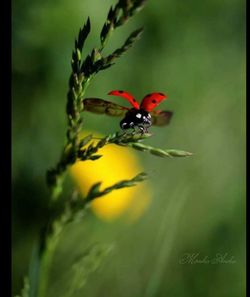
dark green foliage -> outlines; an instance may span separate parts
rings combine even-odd
[[[21,291],[21,295],[17,295],[14,297],[31,297],[30,294],[30,288],[29,279],[26,277],[24,280],[24,285],[22,290]]]

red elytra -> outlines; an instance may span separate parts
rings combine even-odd
[[[134,97],[130,93],[120,90],[115,90],[111,91],[107,94],[110,95],[119,96],[124,98],[131,103],[131,104],[134,108],[139,109],[140,107],[139,103],[136,101]]]
[[[167,97],[165,94],[158,92],[154,92],[149,94],[144,97],[140,105],[130,93],[120,90],[115,90],[111,91],[107,94],[110,95],[119,96],[124,98],[131,103],[132,106],[137,109],[141,109],[140,108],[148,112],[150,112],[164,100],[168,98]]]

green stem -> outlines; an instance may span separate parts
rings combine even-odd
[[[47,293],[48,284],[49,280],[50,270],[53,257],[57,244],[59,240],[59,236],[58,238],[54,238],[48,245],[46,249],[44,250],[42,255],[41,258],[41,262],[39,278],[40,280],[38,290],[38,297],[44,297],[48,296]]]

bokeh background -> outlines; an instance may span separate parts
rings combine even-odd
[[[145,94],[155,91],[167,93],[170,99],[161,104],[163,108],[175,111],[170,127],[163,128],[152,127],[153,137],[146,142],[158,147],[182,149],[193,152],[194,156],[187,159],[162,159],[145,153],[130,151],[132,158],[136,158],[137,166],[150,173],[150,179],[137,196],[138,201],[150,192],[151,203],[137,221],[129,222],[122,216],[113,221],[105,221],[91,213],[81,222],[68,227],[56,253],[50,278],[48,296],[69,296],[68,286],[73,276],[71,267],[86,250],[96,245],[112,246],[112,251],[106,255],[97,270],[89,275],[82,287],[70,296],[141,296],[145,297],[162,296],[221,296],[245,296],[245,59],[245,1],[239,0],[169,1],[149,1],[144,9],[125,26],[116,31],[106,48],[107,53],[121,45],[131,31],[143,25],[145,30],[140,41],[111,68],[98,74],[88,89],[86,96],[94,96],[108,99],[107,92],[116,88],[130,91],[140,100]],[[13,294],[18,293],[22,286],[23,275],[27,274],[31,250],[40,228],[47,218],[48,193],[45,183],[45,171],[57,161],[65,140],[66,119],[65,112],[66,96],[70,71],[70,58],[74,40],[80,27],[90,15],[92,30],[86,46],[85,53],[99,44],[99,33],[105,20],[109,7],[116,1],[84,0],[29,1],[25,0],[12,1],[12,179],[13,188],[12,207],[12,243]],[[105,134],[117,131],[119,119],[85,114],[85,129]],[[186,253],[197,255],[199,260],[207,257],[211,260],[222,254],[225,261],[215,264],[181,264],[181,260]],[[122,99],[111,98],[114,102],[122,103]],[[89,273],[82,271],[83,279]],[[128,158],[132,169],[135,164]],[[227,262],[233,257],[234,263]]]

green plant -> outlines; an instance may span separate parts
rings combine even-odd
[[[105,136],[96,143],[93,142],[94,136],[91,134],[81,139],[80,133],[83,125],[82,114],[84,110],[83,101],[85,92],[88,86],[96,74],[114,65],[114,61],[129,49],[140,36],[142,32],[141,28],[131,33],[122,46],[107,56],[103,56],[103,51],[114,30],[123,25],[134,15],[141,10],[144,4],[145,0],[119,0],[115,6],[110,8],[106,21],[101,31],[100,38],[100,46],[93,49],[83,60],[82,56],[85,41],[91,31],[90,19],[88,19],[85,25],[79,32],[77,39],[76,39],[71,61],[72,71],[69,81],[69,90],[67,96],[67,105],[66,110],[68,122],[65,144],[58,162],[54,168],[48,170],[46,177],[48,186],[51,192],[51,196],[50,219],[44,227],[39,238],[38,245],[35,247],[31,263],[29,279],[25,279],[25,285],[20,296],[38,297],[42,297],[46,296],[49,272],[52,258],[61,234],[65,226],[71,222],[82,217],[87,207],[90,202],[115,190],[133,186],[147,178],[147,174],[143,172],[128,180],[119,181],[113,185],[101,191],[99,181],[93,185],[84,199],[74,193],[67,199],[58,199],[63,189],[63,182],[67,168],[79,160],[83,161],[90,160],[95,161],[103,156],[97,153],[102,147],[111,143],[121,146],[131,147],[140,151],[146,151],[154,155],[161,157],[183,157],[190,156],[191,153],[179,150],[165,150],[147,145],[141,142],[146,138],[150,138],[151,134],[126,134],[119,132]],[[86,276],[98,266],[94,265],[88,272],[78,265],[76,270],[84,274],[84,278],[81,284],[75,284],[80,287],[83,286],[86,280]],[[104,252],[98,254],[95,258],[96,262],[100,263],[100,259],[109,252],[110,248],[104,248]],[[94,254],[90,251],[88,254],[83,257],[83,265]],[[75,289],[71,287],[71,293]]]

